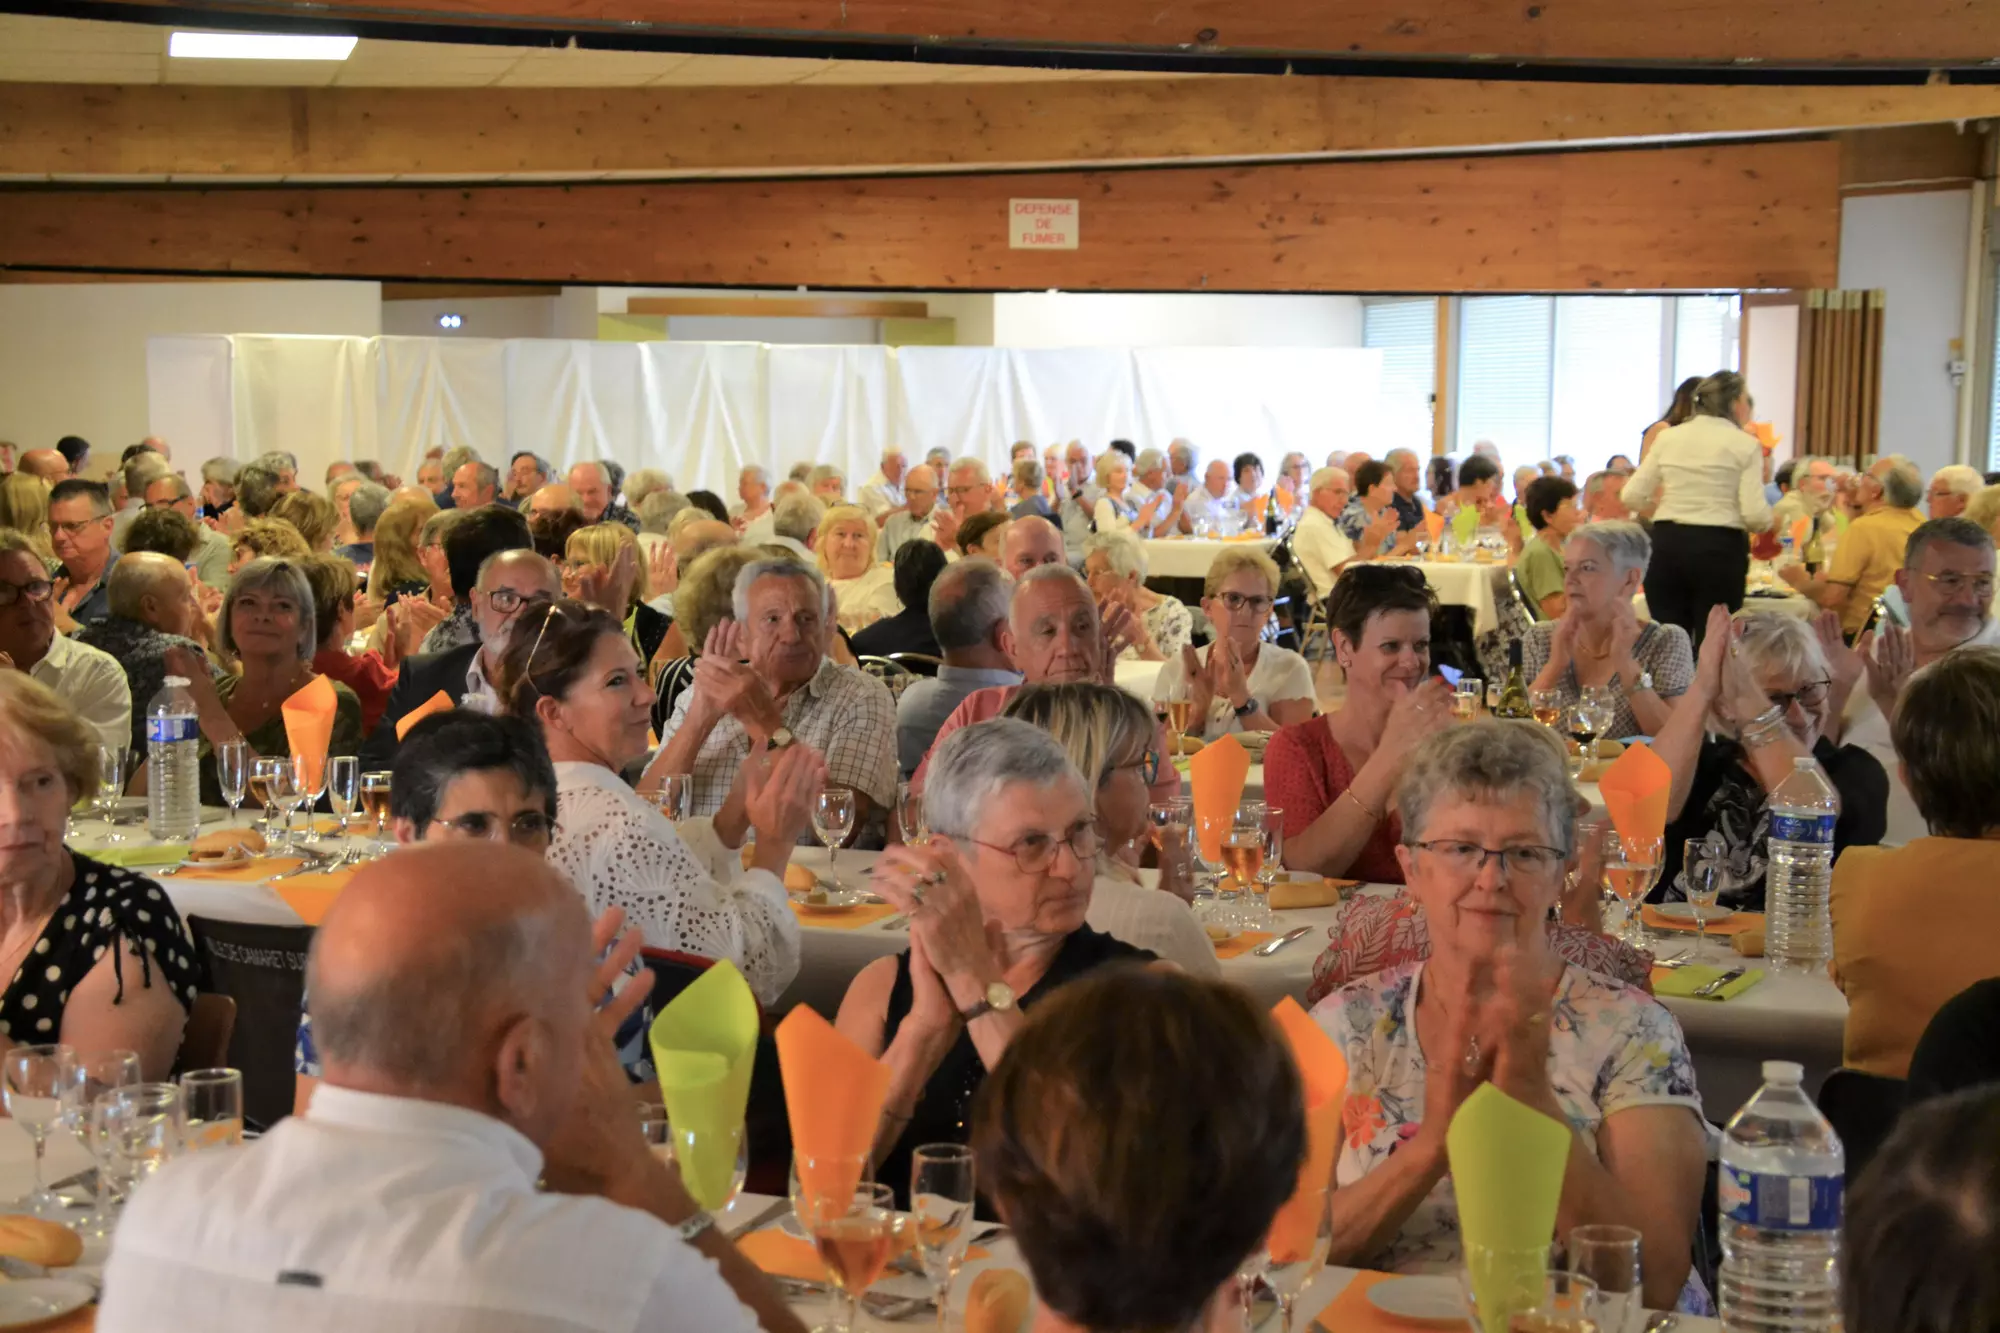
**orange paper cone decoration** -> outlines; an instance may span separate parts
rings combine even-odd
[[[331,681],[322,674],[289,697],[280,706],[291,754],[303,759],[306,771],[303,776],[311,791],[318,792],[322,785],[322,773],[327,756],[337,708],[337,698]]]
[[[1664,834],[1672,775],[1668,765],[1645,744],[1633,744],[1610,765],[1600,781],[1600,792],[1608,813],[1621,838],[1630,846],[1635,840],[1660,839]]]
[[[1445,521],[1441,516],[1434,512],[1427,511],[1424,516],[1428,539],[1434,549],[1441,540],[1445,526]]]
[[[1189,772],[1196,825],[1203,858],[1211,864],[1221,862],[1222,835],[1232,826],[1251,764],[1248,753],[1233,736],[1225,735],[1195,754],[1190,761]]]
[[[410,729],[423,719],[435,713],[451,710],[454,706],[450,697],[442,689],[397,720],[395,727],[398,740],[404,739]]]
[[[890,1081],[889,1067],[869,1056],[808,1006],[800,1004],[778,1025],[775,1035],[800,1180],[809,1197],[849,1197],[860,1182],[858,1173],[817,1165],[870,1155]]]
[[[1267,1245],[1275,1262],[1288,1263],[1311,1253],[1325,1191],[1331,1184],[1340,1138],[1348,1071],[1343,1052],[1294,999],[1286,997],[1270,1012],[1289,1043],[1304,1084],[1309,1149],[1294,1194],[1274,1218]]]

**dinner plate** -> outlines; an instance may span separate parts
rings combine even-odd
[[[1392,1277],[1369,1288],[1365,1294],[1369,1302],[1380,1311],[1398,1319],[1431,1326],[1461,1326],[1468,1322],[1463,1298],[1456,1280],[1448,1277],[1425,1276]]]
[[[850,911],[861,904],[863,899],[861,894],[850,891],[829,891],[825,902],[815,903],[802,896],[794,901],[800,910],[809,914],[838,914]]]
[[[247,865],[256,858],[247,853],[240,852],[235,856],[220,858],[207,858],[203,859],[187,858],[179,863],[181,868],[189,870],[227,870],[240,868]]]
[[[1719,905],[1698,908],[1695,904],[1683,901],[1656,904],[1655,909],[1661,917],[1671,921],[1694,923],[1699,920],[1708,924],[1735,916],[1735,910]]]
[[[57,1278],[31,1278],[0,1284],[0,1328],[27,1328],[69,1314],[89,1304],[95,1298],[92,1288],[83,1282]]]

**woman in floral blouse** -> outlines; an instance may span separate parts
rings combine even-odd
[[[1314,1009],[1315,1018],[1342,1046],[1350,1066],[1343,1142],[1334,1179],[1332,1261],[1405,1271],[1450,1271],[1460,1260],[1457,1209],[1446,1162],[1445,1131],[1459,1104],[1483,1081],[1569,1125],[1573,1133],[1555,1235],[1587,1223],[1619,1223],[1642,1232],[1644,1292],[1649,1307],[1701,1306],[1704,1293],[1690,1280],[1691,1248],[1703,1186],[1705,1142],[1691,1063],[1677,1022],[1645,993],[1567,964],[1552,950],[1543,924],[1561,890],[1575,814],[1561,760],[1528,723],[1485,722],[1433,734],[1413,752],[1397,796],[1405,842],[1397,848],[1410,891],[1430,924],[1430,958],[1381,972],[1337,990]]]

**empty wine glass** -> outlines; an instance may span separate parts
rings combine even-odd
[[[113,1196],[111,1171],[106,1167],[103,1143],[91,1116],[91,1106],[104,1092],[135,1085],[142,1080],[138,1055],[130,1050],[77,1053],[62,1098],[62,1124],[74,1135],[96,1166],[92,1210],[76,1227],[80,1234],[96,1237],[108,1236],[112,1228],[108,1206]]]
[[[288,769],[287,761],[274,756],[254,756],[249,764],[248,793],[252,801],[264,807],[263,825],[267,839],[275,839],[281,836],[277,828],[278,802],[274,780]]]
[[[905,781],[898,784],[897,809],[898,824],[903,842],[907,845],[919,845],[927,841],[929,836],[923,815],[921,795],[911,782]]]
[[[974,1160],[970,1148],[954,1144],[930,1144],[917,1147],[912,1155],[911,1211],[919,1260],[935,1291],[938,1333],[946,1333],[950,1291],[962,1267],[969,1247],[976,1193]]]
[[[119,1182],[128,1190],[152,1175],[184,1150],[181,1094],[178,1086],[167,1083],[141,1083],[104,1092],[93,1105],[94,1124],[104,1139],[105,1153]]]
[[[656,1156],[675,1166],[683,1186],[699,1205],[713,1213],[725,1212],[741,1192],[747,1176],[748,1154],[745,1125],[739,1122],[732,1130],[676,1129],[663,1107],[649,1108],[642,1121]],[[667,1121],[663,1131],[654,1127],[650,1112],[656,1108]],[[699,1153],[703,1164],[693,1168],[687,1157]],[[727,1166],[727,1177],[721,1170]]]
[[[360,762],[358,756],[344,755],[330,758],[327,768],[327,795],[331,808],[340,821],[340,835],[346,837],[348,821],[355,809],[359,796]]]
[[[191,1151],[237,1146],[243,1142],[244,1091],[242,1074],[238,1070],[224,1068],[188,1071],[179,1080],[187,1147]]]
[[[305,816],[303,828],[297,838],[298,843],[315,844],[321,841],[316,815],[318,802],[325,792],[328,781],[326,756],[294,753],[290,756],[293,810],[303,809]]]
[[[361,774],[360,789],[363,808],[372,829],[375,842],[374,855],[378,857],[387,853],[389,846],[386,833],[390,809],[393,775],[391,771],[374,771]]]
[[[248,788],[251,752],[246,741],[239,739],[224,742],[215,747],[215,757],[220,791],[230,810],[230,822],[234,824],[239,808],[243,803]]]
[[[55,1044],[16,1046],[6,1051],[0,1067],[5,1107],[9,1116],[29,1134],[34,1148],[34,1189],[11,1206],[12,1210],[39,1216],[53,1216],[62,1212],[62,1205],[44,1184],[44,1159],[48,1132],[62,1118],[64,1093],[72,1079],[75,1054],[70,1046]]]
[[[853,828],[856,811],[855,794],[849,787],[832,786],[821,790],[816,797],[811,814],[811,821],[816,835],[829,851],[829,877],[837,889],[842,887],[837,872],[837,851]]]
[[[1265,1264],[1261,1275],[1277,1296],[1284,1333],[1292,1333],[1298,1298],[1324,1268],[1331,1247],[1330,1191],[1322,1189],[1288,1202],[1280,1216],[1281,1222],[1295,1210],[1306,1210],[1312,1219],[1313,1231],[1288,1234],[1275,1228],[1264,1248]]]
[[[93,796],[94,812],[108,825],[104,840],[108,844],[122,843],[130,840],[113,821],[123,800],[130,750],[126,745],[100,744],[97,749],[99,763],[98,784]]]
[[[1695,961],[1700,962],[1706,955],[1706,922],[1718,899],[1720,888],[1720,868],[1707,850],[1704,839],[1689,839],[1685,841],[1681,885],[1686,899],[1694,912],[1697,930],[1697,942],[1694,952]]]
[[[259,768],[263,770],[267,761],[270,766],[263,775],[270,804],[284,816],[281,831],[277,840],[279,847],[286,852],[294,851],[296,847],[292,824],[301,796],[297,786],[295,771],[291,762],[283,759],[259,760]]]
[[[663,775],[655,797],[657,807],[668,820],[678,823],[692,817],[693,793],[693,775],[685,773]]]

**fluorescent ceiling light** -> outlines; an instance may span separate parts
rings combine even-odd
[[[169,56],[180,58],[267,60],[335,61],[347,60],[358,40],[353,36],[286,35],[235,33],[177,32],[170,34]]]

